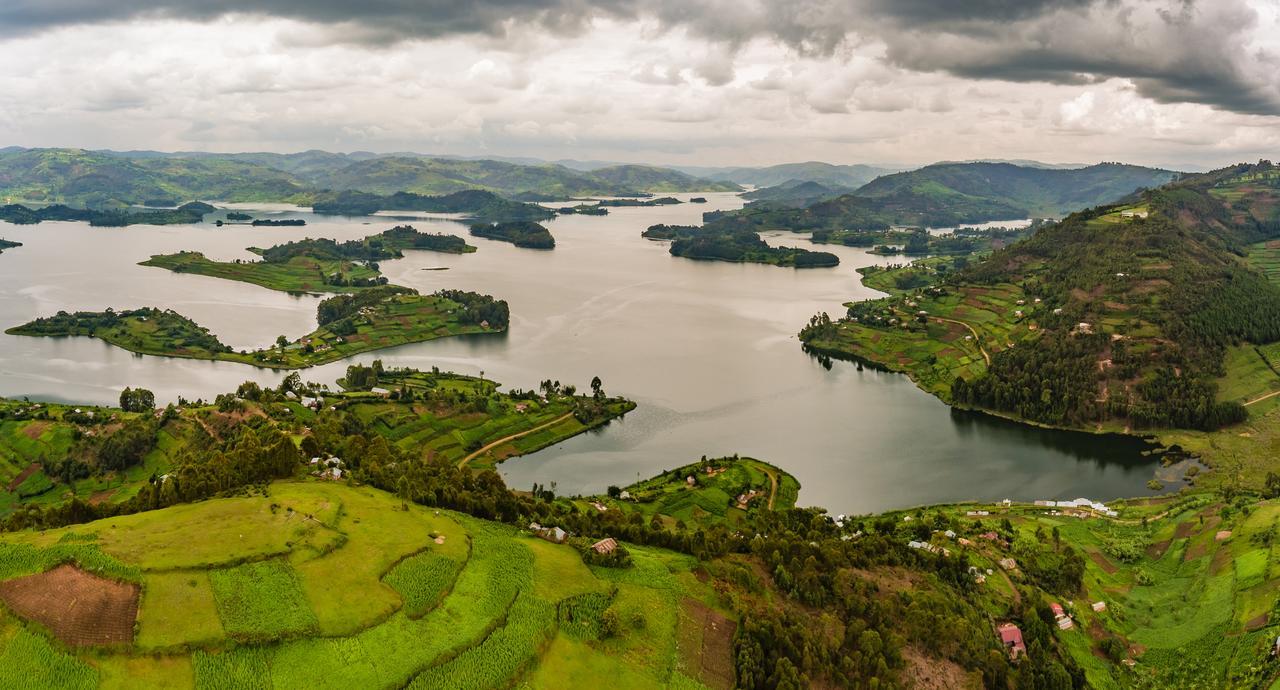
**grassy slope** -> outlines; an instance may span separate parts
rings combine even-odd
[[[352,281],[371,281],[381,276],[381,272],[364,264],[349,261],[296,256],[285,262],[255,262],[213,261],[198,252],[181,252],[167,255],[154,255],[139,265],[165,268],[175,272],[201,275],[245,282],[271,289],[294,293],[307,292],[353,292],[368,288],[329,284],[325,277],[337,275]]]
[[[122,564],[141,564],[142,598],[139,633],[135,647],[76,655],[49,642],[42,633],[23,632],[12,615],[0,612],[0,657],[9,660],[0,671],[0,682],[13,683],[18,678],[68,687],[160,685],[207,688],[256,687],[492,687],[526,680],[536,686],[564,687],[561,677],[587,679],[594,669],[608,668],[620,674],[628,688],[666,684],[685,663],[676,644],[676,598],[690,595],[716,604],[712,591],[688,574],[693,559],[647,548],[633,551],[643,581],[605,569],[587,568],[572,547],[536,540],[506,527],[408,504],[377,490],[314,482],[276,482],[264,496],[221,499],[47,532],[0,536],[0,553],[22,543],[48,547],[71,533]],[[593,594],[635,623],[607,642],[557,629],[557,607],[564,599]],[[398,562],[425,554],[457,564],[453,569],[422,571],[423,583],[443,595],[412,617],[400,609],[405,589],[421,584],[411,578],[388,578]],[[339,537],[323,549],[301,532]],[[181,555],[194,540],[207,551],[198,559]],[[233,566],[252,553],[278,554],[271,559]],[[209,526],[221,526],[224,536],[206,535]],[[232,638],[256,640],[237,647]]]

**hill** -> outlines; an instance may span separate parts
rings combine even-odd
[[[741,196],[746,200],[761,202],[770,202],[778,205],[796,207],[806,207],[818,202],[848,194],[853,190],[843,186],[836,186],[813,181],[791,179],[777,185],[745,192]]]
[[[194,199],[212,199],[237,202],[278,201],[293,198],[306,190],[305,182],[290,174],[252,163],[222,159],[178,159],[160,158],[132,159],[110,154],[73,149],[25,149],[0,154],[0,197],[11,203],[67,204],[95,208],[141,205],[173,206]]]
[[[761,167],[687,169],[690,173],[713,180],[719,180],[760,187],[777,186],[792,180],[818,182],[827,186],[857,188],[882,175],[893,173],[894,169],[863,165],[837,165],[814,161]]]
[[[650,193],[712,192],[724,192],[741,191],[741,187],[731,182],[704,180],[672,169],[638,165],[619,165],[600,168],[590,171],[590,176],[604,181],[620,189],[638,190]]]
[[[293,381],[269,391],[248,384],[212,405],[187,405],[158,414],[0,400],[0,448],[10,451],[39,437],[53,456],[96,462],[146,454],[93,502],[70,500],[49,489],[0,524],[0,687],[393,688],[598,687],[601,676],[624,688],[900,687],[927,677],[939,687],[1265,687],[1280,665],[1269,653],[1276,635],[1274,534],[1280,511],[1277,499],[1209,492],[1102,504],[1090,501],[944,505],[851,518],[793,506],[799,486],[783,469],[745,457],[704,459],[598,497],[559,497],[545,486],[510,492],[495,472],[460,468],[453,433],[477,439],[536,429],[573,399],[548,381],[542,392],[495,395],[491,382],[449,374],[351,367],[344,383],[354,389],[390,384],[395,394],[298,392],[323,398],[314,407],[300,403]],[[149,450],[110,441],[118,436],[161,439]],[[479,433],[468,397],[487,402]],[[511,450],[516,453],[556,441],[552,435]]]
[[[857,189],[856,195],[874,199],[892,198],[907,195],[924,198],[975,197],[1002,203],[1025,211],[1021,217],[1041,216],[1056,217],[1074,211],[1112,202],[1143,188],[1157,187],[1176,179],[1177,172],[1120,164],[1106,163],[1080,168],[1058,169],[1015,165],[1010,163],[977,163],[937,164],[911,171],[882,176]]]
[[[850,305],[845,319],[815,318],[802,336],[811,348],[829,353],[850,355],[911,374],[923,386],[946,400],[1044,424],[1101,430],[1164,429],[1215,430],[1266,413],[1280,382],[1271,366],[1272,343],[1280,340],[1280,288],[1249,261],[1265,261],[1271,241],[1280,235],[1280,173],[1267,161],[1185,178],[1114,204],[1078,213],[1043,227],[1026,240],[996,251],[987,259],[946,275],[916,270],[925,283],[901,296]]]

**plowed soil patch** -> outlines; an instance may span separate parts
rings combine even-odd
[[[682,631],[681,647],[685,666],[701,682],[709,688],[727,690],[735,685],[733,650],[733,641],[737,625],[701,602],[687,597],[681,601],[682,612],[688,617],[691,628]]]
[[[69,646],[83,646],[124,644],[132,641],[139,600],[139,589],[137,585],[118,582],[98,577],[71,565],[62,565],[47,572],[0,582],[0,599],[17,615],[41,624]]]
[[[1095,551],[1089,551],[1088,554],[1091,560],[1107,574],[1114,574],[1118,569],[1115,565],[1108,561],[1103,554]]]
[[[38,463],[33,463],[26,468],[12,480],[8,483],[7,490],[11,492],[15,491],[19,486],[31,476],[42,469],[42,465]]]

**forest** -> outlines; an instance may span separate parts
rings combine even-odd
[[[799,268],[819,268],[838,266],[839,258],[833,254],[783,246],[772,247],[753,230],[724,230],[719,225],[689,226],[654,225],[643,232],[642,237],[653,240],[671,240],[669,252],[674,256],[700,260],[759,263]]]
[[[555,239],[547,228],[539,223],[530,221],[508,221],[504,222],[473,224],[470,228],[470,234],[477,237],[508,242],[518,247],[534,249],[553,249],[555,245]]]

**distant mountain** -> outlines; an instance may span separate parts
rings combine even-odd
[[[291,174],[251,163],[225,159],[128,158],[117,155],[73,149],[24,149],[0,154],[0,198],[4,203],[27,202],[46,204],[61,203],[89,207],[106,207],[143,204],[154,205],[173,205],[195,199],[212,199],[243,202],[289,200],[304,192],[308,185]]]
[[[848,187],[828,185],[813,181],[789,180],[781,184],[747,192],[740,195],[745,199],[796,207],[806,207],[818,202],[848,194],[854,190]]]
[[[144,204],[173,205],[193,199],[228,201],[290,201],[303,203],[323,191],[357,191],[385,195],[403,191],[431,196],[478,189],[503,195],[554,198],[597,195],[634,196],[655,192],[737,191],[737,185],[700,179],[672,169],[630,165],[613,166],[586,172],[546,163],[532,165],[481,159],[435,158],[414,154],[388,156],[366,152],[336,153],[315,150],[290,154],[127,151],[129,152],[10,148],[0,152],[0,203],[22,202],[97,207]]]
[[[879,177],[856,191],[857,196],[875,199],[899,198],[905,195],[938,202],[966,197],[975,197],[1027,211],[1022,216],[1060,216],[1070,212],[1114,201],[1139,189],[1158,187],[1178,178],[1177,172],[1129,165],[1106,163],[1075,169],[1027,167],[1006,163],[945,163],[927,166],[921,169]]]
[[[791,181],[811,181],[831,186],[856,188],[882,175],[895,172],[895,169],[863,165],[836,165],[820,162],[803,162],[761,167],[717,168],[681,168],[686,172],[712,180],[728,181],[758,187],[776,186]]]
[[[640,165],[619,165],[592,170],[588,174],[592,177],[624,189],[635,189],[656,193],[691,192],[701,191],[716,192],[741,191],[741,186],[731,182],[700,179],[676,170]]]

